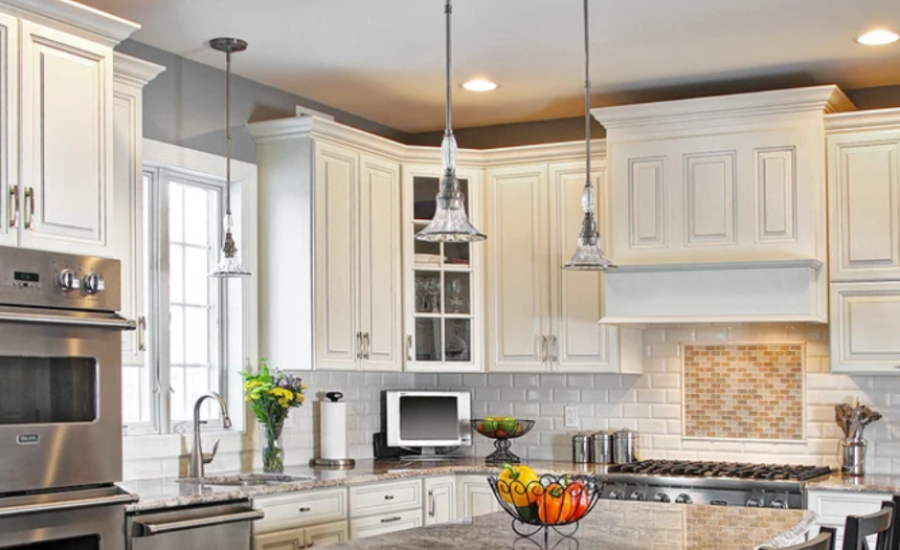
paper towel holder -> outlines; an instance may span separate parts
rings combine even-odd
[[[337,459],[312,458],[309,465],[317,468],[334,469],[350,469],[355,467],[355,460],[350,458]],[[340,401],[343,397],[342,392],[327,392],[324,396],[329,402],[336,403]]]

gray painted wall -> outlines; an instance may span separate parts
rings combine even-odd
[[[129,40],[119,45],[117,51],[164,66],[167,70],[144,88],[144,137],[163,142],[220,155],[225,155],[225,72],[141,43]],[[232,80],[232,131],[235,159],[256,163],[255,143],[244,123],[276,119],[295,116],[295,106],[300,105],[333,115],[338,122],[398,141],[408,141],[408,134],[333,108],[245,78],[234,76]],[[241,57],[237,55],[234,62],[239,63]]]

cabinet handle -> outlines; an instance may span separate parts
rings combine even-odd
[[[540,359],[542,363],[547,362],[547,358],[548,358],[547,354],[548,338],[545,336],[541,336]]]
[[[366,332],[363,337],[364,341],[364,358],[368,360],[368,359],[372,358],[371,357],[370,333]]]
[[[407,335],[407,360],[410,362],[414,361],[413,360],[413,338],[411,335]]]
[[[20,203],[18,188],[19,189],[18,185],[12,185],[9,190],[8,205],[8,219],[10,228],[18,228],[19,223]]]
[[[146,352],[145,332],[147,324],[146,316],[141,316],[138,320],[137,326],[137,330],[138,352]]]
[[[428,513],[429,517],[434,518],[435,516],[435,499],[433,490],[428,490],[429,505],[429,509]]]
[[[397,516],[395,517],[381,519],[382,524],[395,522],[403,520],[402,519],[402,517]]]
[[[362,336],[362,332],[356,332],[356,344],[357,348],[356,359],[362,359],[363,357]]]
[[[307,507],[303,507],[299,508],[299,510],[300,513],[306,513],[311,511],[311,508]]]
[[[385,495],[384,498],[384,500],[389,501],[394,500],[394,495]]]
[[[558,336],[552,336],[551,339],[552,344],[551,347],[551,363],[558,363],[559,358],[558,351]]]
[[[32,227],[35,210],[35,206],[34,191],[32,187],[29,187],[25,189],[24,197],[26,202],[25,229],[31,229]]]

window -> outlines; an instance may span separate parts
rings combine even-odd
[[[210,391],[218,392],[230,403],[242,403],[239,373],[249,361],[255,364],[255,329],[248,320],[256,317],[247,313],[255,306],[255,283],[252,279],[224,280],[208,277],[217,264],[222,237],[222,218],[225,206],[224,158],[145,140],[142,213],[143,223],[143,293],[148,322],[145,358],[123,366],[123,415],[126,435],[185,433],[192,429],[193,408],[197,398]],[[256,207],[242,204],[242,200],[254,200],[241,190],[242,183],[255,184],[255,166],[237,163],[237,175],[245,173],[244,181],[233,179],[233,207],[239,252],[245,265],[255,266],[255,251],[244,251],[241,231],[242,213]],[[221,426],[219,406],[207,400],[200,416],[208,422],[206,430]],[[156,156],[166,159],[194,158],[192,166],[175,166],[152,160],[153,151],[163,151]],[[233,405],[230,415],[240,429],[242,405]],[[255,223],[255,214],[246,214],[250,224]]]

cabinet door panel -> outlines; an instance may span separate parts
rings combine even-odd
[[[27,228],[22,234],[22,244],[27,247],[65,250],[71,252],[102,253],[107,247],[107,233],[111,219],[112,187],[112,92],[111,49],[29,22],[22,22],[22,181],[30,195],[23,205]]]
[[[258,535],[253,536],[253,546],[254,550],[303,550],[306,546],[304,529],[293,529]]]
[[[792,241],[796,239],[797,201],[796,197],[797,191],[794,176],[796,172],[795,154],[793,147],[755,150],[757,167],[756,178],[758,219],[757,224],[757,242],[776,241]]]
[[[18,19],[5,14],[0,14],[0,246],[17,246],[19,237],[18,226],[21,220],[21,210],[16,210],[16,204],[20,205],[22,191],[18,176],[19,165],[18,160],[18,112],[18,84],[19,60]]]
[[[456,480],[455,476],[447,476],[438,478],[429,478],[425,479],[425,491],[426,495],[425,510],[425,524],[430,525],[448,523],[456,520]]]
[[[666,191],[666,158],[659,158],[641,158],[629,159],[628,182],[629,224],[630,248],[666,247],[668,243],[667,230]]]
[[[896,336],[900,326],[900,282],[876,283],[834,283],[831,290],[831,363],[833,372],[856,373],[900,372],[900,343]]]
[[[422,509],[419,508],[414,510],[409,510],[398,512],[392,512],[387,514],[357,519],[351,519],[350,524],[350,539],[354,540],[382,535],[399,531],[420,527],[423,525]]]
[[[900,163],[900,131],[885,132],[870,132],[860,136],[839,136],[830,138],[829,200],[831,207],[831,280],[890,279],[900,278]]]
[[[356,370],[359,366],[359,354],[362,339],[358,327],[358,267],[357,263],[358,191],[358,171],[359,157],[355,152],[333,145],[316,142],[315,190],[316,212],[315,216],[316,274],[315,292],[316,310],[316,368],[327,369]]]
[[[347,521],[333,523],[306,528],[306,536],[305,540],[307,548],[312,548],[342,543],[349,540],[349,530]]]
[[[606,372],[614,367],[610,362],[610,332],[616,329],[598,323],[602,314],[602,274],[591,271],[568,271],[561,268],[574,252],[583,217],[581,197],[585,181],[585,167],[583,163],[550,165],[550,227],[551,333],[556,338],[550,351],[557,370],[564,371]],[[595,207],[602,244],[605,235],[606,210],[599,200],[605,196],[605,169],[600,168],[592,176],[598,198]]]
[[[490,514],[494,512],[501,511],[501,507],[487,482],[486,478],[482,476],[463,476],[458,478],[457,483],[459,497],[458,514],[458,519],[467,519],[482,515]]]
[[[362,362],[363,370],[402,371],[402,290],[401,271],[402,267],[401,238],[400,168],[399,164],[368,156],[361,156],[360,219],[359,241],[360,245],[361,322],[360,330],[364,333],[365,355]]]
[[[727,153],[705,154],[691,154],[685,156],[685,203],[686,207],[685,220],[687,231],[685,238],[685,245],[735,244],[737,236],[737,202],[736,153],[732,151]]]
[[[545,365],[542,355],[542,339],[550,336],[547,324],[548,306],[548,253],[546,192],[547,186],[547,168],[543,165],[498,170],[489,173],[489,223],[488,227],[489,279],[490,320],[489,341],[491,349],[489,366],[492,371],[544,371]]]

